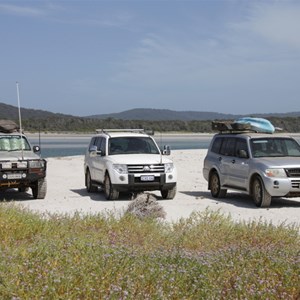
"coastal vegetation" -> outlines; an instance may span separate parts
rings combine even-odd
[[[6,203],[0,206],[0,299],[7,299],[300,299],[300,247],[299,228],[284,224],[277,226],[262,222],[243,222],[237,223],[217,212],[203,211],[173,223],[167,223],[159,219],[149,217],[142,219],[128,213],[116,217],[109,213],[94,215],[39,215]]]
[[[241,115],[236,115],[220,113],[189,111],[175,111],[163,109],[134,109],[115,114],[99,115],[81,117],[39,110],[22,108],[21,110],[22,114],[23,128],[28,132],[70,132],[89,133],[102,128],[116,128],[120,129],[129,128],[140,128],[160,132],[179,132],[208,133],[212,132],[211,124],[212,120],[233,120],[243,116]],[[300,132],[300,112],[292,112],[294,113],[270,114],[260,114],[250,115],[253,117],[261,117],[266,118],[273,123],[274,126],[281,128],[287,132]],[[10,119],[18,123],[18,111],[17,107],[0,103],[0,119]]]
[[[212,133],[211,120],[196,120],[192,121],[174,120],[159,121],[139,120],[125,120],[109,118],[105,119],[95,119],[75,117],[50,117],[52,118],[38,119],[23,119],[23,125],[26,131],[33,132],[41,131],[44,132],[61,132],[66,131],[86,133],[87,132],[94,132],[95,129],[108,128],[116,128],[120,129],[129,128],[141,128],[158,132],[175,132]],[[282,118],[276,117],[271,117],[267,119],[275,126],[284,130],[282,131],[295,133],[300,131],[300,117],[286,117]]]

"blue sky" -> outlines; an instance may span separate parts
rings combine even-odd
[[[0,102],[17,106],[16,80],[19,82],[21,103],[22,107],[46,110],[81,116],[118,112],[135,108],[158,108],[182,111],[208,111],[239,114],[292,112],[300,110],[300,1],[291,1],[183,0],[142,0],[128,1],[104,0],[50,1],[44,0],[28,1],[0,0]]]

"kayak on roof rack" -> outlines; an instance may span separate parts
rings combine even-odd
[[[252,131],[262,133],[273,133],[275,132],[275,128],[270,121],[267,120],[262,118],[243,117],[238,119],[234,121],[213,121],[212,124],[212,129],[215,130],[222,132],[223,131],[237,132],[246,131]]]
[[[234,121],[234,123],[243,124],[248,124],[251,128],[251,130],[262,133],[273,133],[275,132],[275,128],[272,124],[271,122],[266,119],[262,118],[246,117],[242,117],[244,118],[239,118],[239,119]]]

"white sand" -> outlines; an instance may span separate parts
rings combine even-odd
[[[215,199],[211,197],[210,193],[207,189],[207,183],[202,175],[203,160],[207,150],[173,150],[171,156],[178,168],[178,177],[177,196],[172,200],[164,200],[159,197],[159,201],[166,211],[166,220],[171,221],[176,221],[181,218],[189,217],[192,212],[202,212],[207,208],[214,211],[218,210],[225,215],[230,214],[234,220],[262,220],[277,225],[284,223],[288,224],[293,223],[300,225],[300,198],[287,198],[273,199],[270,208],[265,209],[257,208],[250,197],[244,194],[229,191],[226,198],[222,199]],[[33,200],[30,194],[11,192],[5,193],[5,198],[16,202],[31,210],[43,213],[55,213],[72,214],[77,211],[83,213],[95,213],[99,212],[112,211],[117,214],[121,214],[128,206],[130,199],[125,195],[116,201],[107,201],[102,192],[95,193],[91,194],[87,193],[84,183],[83,156],[73,156],[75,157],[52,158],[48,159],[48,169],[47,173],[48,191],[45,200]],[[3,199],[4,195],[0,193],[0,198]],[[160,195],[158,191],[154,193]]]

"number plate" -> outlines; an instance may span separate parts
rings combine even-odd
[[[7,177],[9,179],[21,179],[22,178],[22,174],[8,174]]]
[[[154,178],[156,178],[152,175],[143,175],[145,176],[141,176],[140,180],[141,178],[141,181],[154,181]]]

